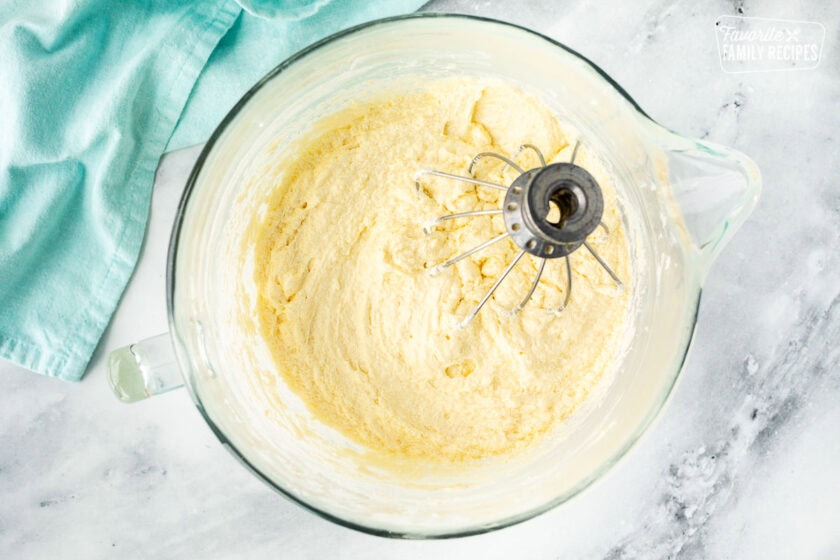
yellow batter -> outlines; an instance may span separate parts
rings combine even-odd
[[[505,240],[432,278],[427,271],[435,265],[504,231],[500,215],[446,222],[428,237],[422,227],[435,216],[468,210],[501,208],[502,192],[444,179],[428,178],[419,197],[412,177],[422,167],[464,174],[474,154],[488,150],[510,155],[522,143],[536,144],[550,161],[569,161],[572,140],[546,106],[512,86],[464,78],[428,84],[422,91],[385,96],[341,111],[320,122],[310,134],[282,154],[285,162],[265,218],[256,224],[256,281],[259,293],[259,324],[283,378],[323,422],[373,449],[401,456],[455,462],[511,452],[528,444],[575,410],[609,369],[618,350],[628,308],[629,289],[619,290],[585,250],[574,252],[572,304],[556,317],[546,311],[562,304],[566,290],[563,259],[550,260],[541,283],[529,305],[516,318],[503,315],[526,294],[536,273],[537,259],[525,256],[488,304],[465,330],[455,326],[477,303],[520,249]],[[595,176],[603,190],[609,238],[597,231],[590,238],[594,247],[629,287],[628,249],[610,176],[582,149],[577,161]],[[509,184],[517,175],[492,160],[481,161],[475,176]],[[538,165],[534,155],[524,151],[517,159],[526,168]]]

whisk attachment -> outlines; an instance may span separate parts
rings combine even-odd
[[[534,256],[548,258],[564,257],[579,248],[586,238],[600,223],[604,207],[601,191],[595,180],[586,170],[571,163],[555,163],[542,168],[532,169],[520,175],[506,192],[503,209],[505,225],[515,243]]]
[[[422,189],[420,180],[425,174],[462,181],[485,187],[506,190],[502,209],[480,210],[440,216],[424,227],[427,234],[444,221],[502,214],[506,231],[432,268],[429,273],[434,275],[504,239],[510,238],[520,249],[476,306],[458,325],[464,328],[472,321],[523,257],[528,254],[540,260],[537,272],[528,292],[517,306],[504,313],[514,316],[523,309],[533,296],[543,276],[548,261],[561,258],[565,259],[566,287],[563,304],[548,311],[557,314],[567,307],[571,300],[572,286],[571,253],[583,246],[619,287],[622,281],[588,242],[587,238],[599,227],[609,236],[609,228],[601,221],[605,203],[598,183],[585,169],[575,164],[580,142],[573,147],[570,163],[547,163],[540,150],[531,144],[522,144],[512,157],[526,150],[532,150],[540,160],[541,167],[525,170],[509,157],[493,152],[483,152],[475,155],[467,170],[472,175],[475,165],[485,157],[500,160],[520,174],[509,187],[478,179],[427,169],[419,170],[415,177],[418,194]]]

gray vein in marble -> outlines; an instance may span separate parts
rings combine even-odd
[[[740,376],[745,396],[731,416],[728,437],[683,453],[679,461],[670,465],[658,509],[635,531],[606,554],[606,559],[641,558],[704,557],[705,525],[719,507],[729,500],[735,483],[733,479],[749,473],[738,473],[739,467],[750,455],[764,455],[777,441],[777,436],[799,411],[810,394],[824,386],[826,373],[833,371],[836,376],[840,359],[840,291],[838,289],[825,311],[813,310],[804,320],[795,337],[782,346],[764,369],[749,355]]]

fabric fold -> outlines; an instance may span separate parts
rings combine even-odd
[[[241,7],[227,0],[181,6],[176,2],[154,13],[138,6],[109,3],[67,3],[57,11],[48,6],[20,5],[13,21],[5,23],[0,31],[0,44],[6,57],[16,62],[0,70],[0,119],[0,275],[0,356],[31,370],[67,380],[80,380],[133,270],[143,240],[156,166],[197,78],[216,45],[237,18]]]

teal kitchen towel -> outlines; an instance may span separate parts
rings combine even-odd
[[[301,0],[123,1],[102,0],[34,2],[24,0],[0,3],[0,356],[33,371],[68,380],[80,380],[134,268],[145,232],[155,168],[164,150],[204,141],[231,106],[259,78],[280,61],[314,40],[362,21],[416,9],[423,3],[417,0]]]

